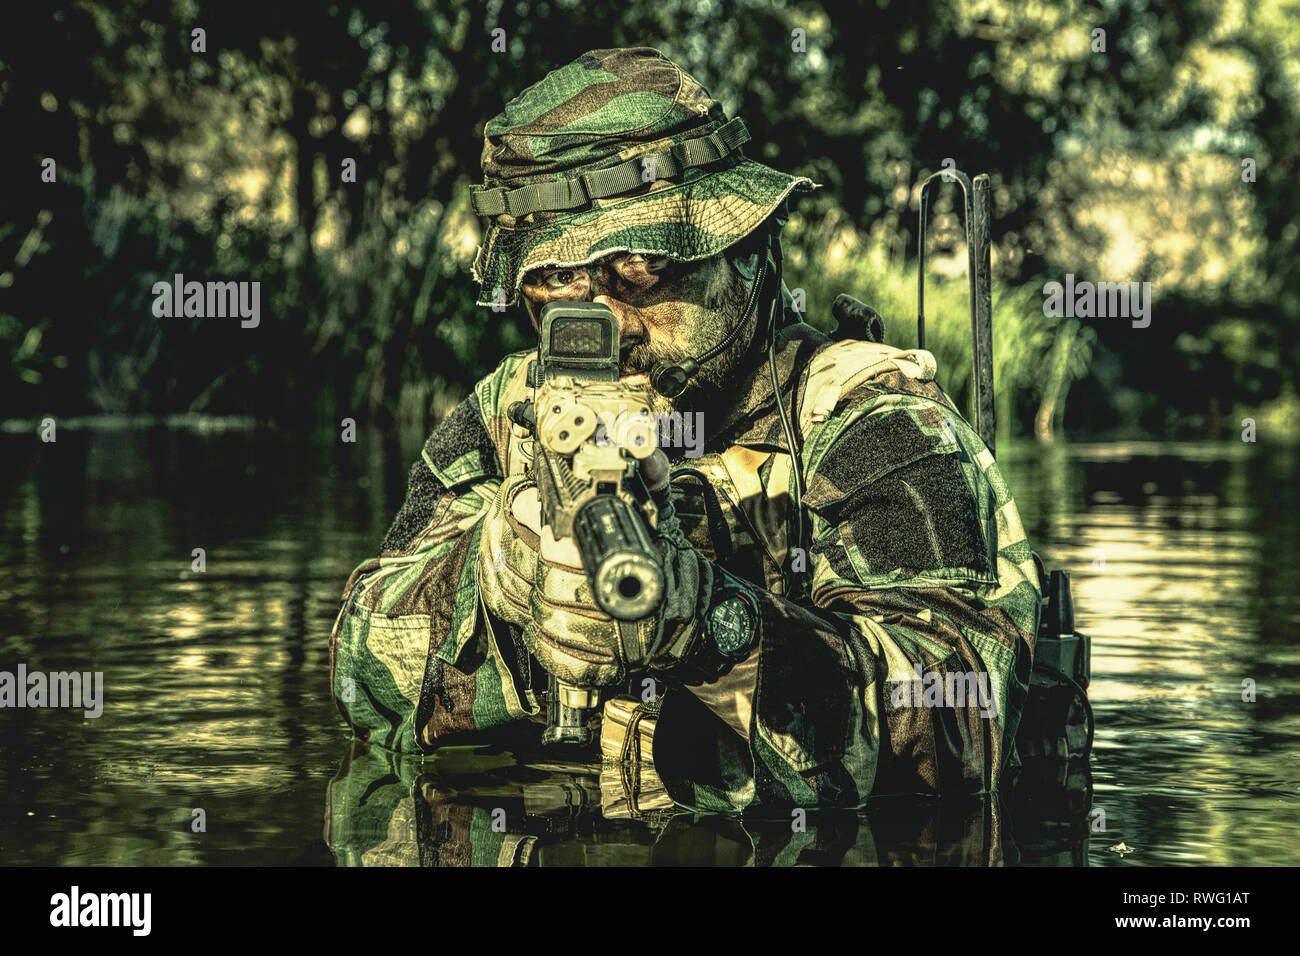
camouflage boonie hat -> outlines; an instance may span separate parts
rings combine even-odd
[[[818,188],[809,178],[786,175],[743,156],[739,148],[750,136],[739,117],[728,121],[722,107],[701,85],[655,49],[597,49],[552,72],[515,98],[486,125],[482,159],[484,186],[471,186],[471,208],[486,221],[486,230],[473,264],[473,277],[482,285],[477,305],[491,306],[502,289],[506,305],[516,302],[524,273],[539,266],[580,266],[614,252],[645,253],[689,261],[715,256],[759,226],[793,192]]]

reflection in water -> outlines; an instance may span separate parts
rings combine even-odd
[[[1295,759],[1300,739],[1300,646],[1300,499],[1296,448],[1257,447],[1230,441],[1194,444],[1132,444],[1014,449],[1006,462],[1032,542],[1072,572],[1079,628],[1094,636],[1090,694],[1097,720],[1094,803],[1104,816],[1108,841],[1093,840],[1092,862],[1117,865],[1122,861],[1104,848],[1121,841],[1136,849],[1123,865],[1195,863],[1225,865],[1295,864],[1298,853],[1300,770]]]
[[[309,446],[273,432],[207,434],[151,429],[81,432],[61,428],[52,446],[29,434],[0,437],[0,670],[104,671],[105,709],[96,721],[71,710],[0,710],[0,850],[8,864],[559,863],[864,864],[1247,864],[1299,862],[1300,633],[1300,496],[1295,453],[1229,443],[1141,446],[1005,446],[1000,455],[1033,542],[1051,567],[1071,568],[1080,627],[1094,636],[1091,695],[1097,721],[1090,796],[1086,768],[1025,767],[1036,783],[996,801],[966,805],[900,798],[874,802],[864,814],[808,814],[806,832],[794,832],[789,816],[770,820],[619,816],[616,789],[593,768],[542,763],[518,749],[455,749],[422,763],[353,747],[328,696],[328,632],[351,567],[373,551],[400,502],[412,448],[383,447],[362,428],[356,445]],[[206,550],[206,573],[191,570],[195,547]],[[194,810],[206,814],[206,832],[193,832]],[[1135,851],[1122,858],[1106,848],[1123,841]],[[1243,681],[1254,681],[1255,702],[1243,702]]]
[[[567,866],[571,865],[802,866],[984,866],[1011,863],[1082,864],[1087,840],[1087,770],[1070,774],[1056,766],[1002,798],[950,801],[893,798],[873,801],[867,811],[771,815],[757,820],[652,811],[641,819],[630,819],[615,771],[595,765],[556,763],[541,752],[526,756],[495,747],[448,747],[431,759],[420,760],[355,742],[328,788],[325,838],[340,866]],[[1057,773],[1069,778],[1066,787],[1058,784]]]

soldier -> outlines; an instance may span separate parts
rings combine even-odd
[[[676,806],[700,810],[808,806],[860,807],[872,793],[994,792],[1010,753],[1026,695],[1041,598],[1034,562],[1018,513],[993,457],[935,382],[933,356],[872,343],[833,341],[801,321],[781,276],[780,236],[790,196],[817,188],[811,180],[774,171],[741,154],[747,133],[701,85],[653,49],[593,50],[524,91],[485,126],[484,187],[473,188],[472,205],[487,227],[473,267],[482,306],[522,301],[535,326],[547,301],[604,302],[621,321],[623,382],[648,387],[657,365],[670,368],[724,346],[673,394],[654,394],[657,411],[704,415],[704,455],[684,461],[678,448],[646,460],[646,483],[671,490],[675,513],[654,529],[667,580],[665,601],[652,619],[617,623],[581,599],[584,579],[574,557],[543,536],[535,489],[525,474],[520,429],[505,416],[510,404],[527,396],[527,352],[508,356],[433,432],[410,473],[408,495],[376,557],[353,572],[330,643],[335,700],[358,738],[400,752],[423,753],[517,721],[537,734],[548,672],[581,686],[656,690],[656,703],[614,728],[652,747],[654,767]]]

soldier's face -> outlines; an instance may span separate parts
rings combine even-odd
[[[674,363],[702,355],[723,340],[743,313],[749,289],[724,254],[690,263],[660,257],[621,253],[586,266],[535,269],[525,275],[521,289],[534,326],[538,327],[541,308],[550,301],[591,301],[606,304],[620,321],[622,381],[631,385],[649,385],[649,370],[658,362]],[[753,329],[743,330],[727,351],[706,363],[675,400],[655,395],[655,406],[663,411],[694,406],[704,394],[734,383],[733,375],[753,338]]]

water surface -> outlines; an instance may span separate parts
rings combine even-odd
[[[74,710],[0,710],[0,858],[7,864],[565,863],[870,864],[1300,864],[1300,571],[1300,469],[1295,451],[1235,444],[1002,445],[1000,457],[1035,546],[1050,566],[1072,570],[1080,628],[1094,635],[1092,699],[1097,721],[1090,794],[1050,794],[1030,813],[992,800],[965,805],[917,800],[879,800],[864,814],[814,814],[801,834],[784,821],[630,820],[586,769],[499,749],[450,751],[435,761],[404,761],[352,744],[329,697],[327,639],[343,585],[352,568],[375,549],[396,509],[418,442],[381,441],[362,428],[357,443],[316,447],[274,430],[60,429],[57,442],[43,445],[33,430],[0,438],[0,669],[104,671],[106,703],[98,720]],[[195,548],[205,551],[206,573],[191,570]],[[206,832],[193,831],[194,810],[203,810]],[[506,833],[493,826],[493,811],[505,810]],[[1253,681],[1254,702],[1243,701],[1243,681]]]

